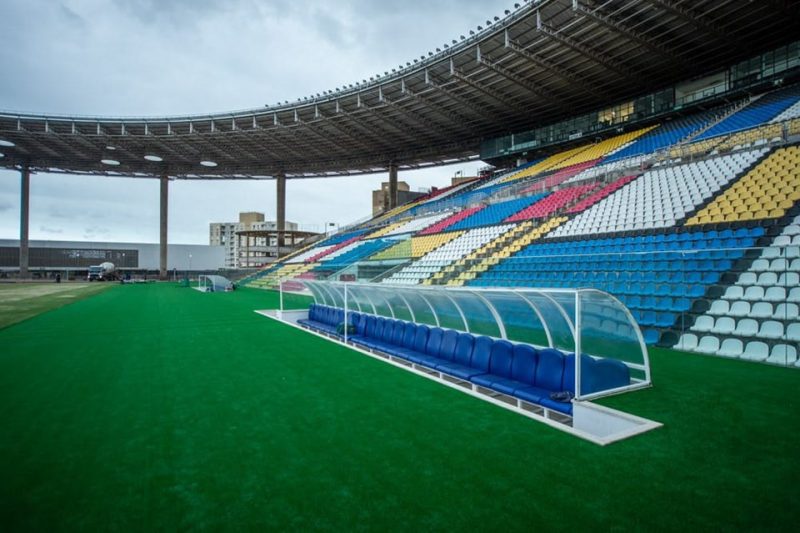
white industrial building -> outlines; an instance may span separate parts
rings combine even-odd
[[[106,261],[114,263],[118,269],[133,271],[158,271],[160,258],[158,243],[135,243],[31,240],[29,246],[30,272],[79,271]],[[185,244],[168,244],[168,271],[214,271],[224,268],[224,248],[220,246]],[[15,272],[19,270],[20,240],[0,239],[0,271]]]

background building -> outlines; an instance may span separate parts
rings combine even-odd
[[[372,192],[372,214],[376,215],[388,209],[390,204],[389,199],[389,182],[382,182],[381,188]],[[411,191],[409,184],[403,181],[397,181],[398,200],[397,204],[400,205],[424,195],[428,192],[419,192]]]
[[[266,221],[264,213],[254,212],[240,212],[238,222],[227,222],[209,223],[209,244],[213,246],[222,246],[224,250],[224,268],[247,268],[260,266],[272,260],[275,254],[266,249],[277,245],[275,236],[240,236],[239,232],[277,231],[277,225],[276,221]],[[285,231],[298,231],[298,223],[286,221],[285,226]]]
[[[29,250],[30,270],[32,274],[46,275],[50,273],[71,271],[78,272],[85,271],[89,266],[108,261],[114,263],[118,269],[135,272],[144,271],[154,272],[159,270],[160,262],[160,246],[156,243],[129,243],[66,241],[43,241],[31,240]],[[220,246],[169,244],[168,249],[168,270],[189,271],[216,271],[224,267],[224,249]],[[0,272],[17,272],[19,268],[19,240],[0,239]]]

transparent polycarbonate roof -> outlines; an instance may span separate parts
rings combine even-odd
[[[542,348],[555,348],[567,353],[582,353],[597,359],[612,359],[626,364],[630,370],[632,382],[650,382],[647,349],[638,325],[627,308],[611,294],[593,289],[473,288],[402,286],[382,284],[330,282],[302,279],[302,284],[309,290],[318,304],[342,308],[350,312],[358,312],[456,330],[529,344]]]

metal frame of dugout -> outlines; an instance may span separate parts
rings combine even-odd
[[[659,427],[659,423],[594,404],[590,400],[651,386],[650,363],[646,345],[638,325],[628,309],[612,295],[595,289],[473,288],[403,286],[380,284],[295,280],[280,282],[280,310],[258,312],[398,366],[599,444],[607,444]],[[349,324],[351,314],[357,313],[506,340],[516,344],[528,344],[538,349],[553,348],[564,353],[585,354],[574,358],[574,393],[571,417],[421,365],[376,350],[354,345],[349,338],[352,334],[346,326],[339,335],[307,329],[297,321],[308,319],[308,310],[284,310],[284,292],[310,294],[317,304],[343,310],[344,324]],[[598,390],[587,382],[589,376],[581,370],[585,363],[608,359],[624,364],[631,373],[628,385]]]

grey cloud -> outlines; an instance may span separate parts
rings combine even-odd
[[[91,115],[165,115],[242,109],[304,96],[372,76],[426,53],[509,7],[512,3],[471,0],[403,1],[343,0],[339,2],[272,0],[60,0],[4,0],[3,7],[4,32],[0,32],[0,63],[9,75],[0,77],[0,109]],[[31,238],[53,238],[47,229],[60,229],[59,238],[76,239],[101,236],[110,240],[152,242],[158,240],[158,186],[156,181],[38,174],[31,181]],[[274,182],[178,182],[170,183],[170,241],[207,243],[209,222],[236,220],[239,211],[257,210],[275,218]],[[325,222],[345,224],[370,214],[372,189],[377,188],[386,175],[341,178],[291,181],[287,187],[287,217],[310,228],[322,229]],[[0,170],[0,238],[18,237],[19,174]],[[416,187],[447,184],[454,170],[446,168],[403,173],[399,176]],[[472,174],[480,162],[459,167]]]
[[[43,233],[56,234],[63,234],[65,229],[61,228],[56,228],[45,226],[39,226],[39,231]]]
[[[59,4],[59,11],[61,15],[69,24],[78,26],[81,28],[86,28],[86,22],[83,17],[78,14],[63,3],[63,2]]]

